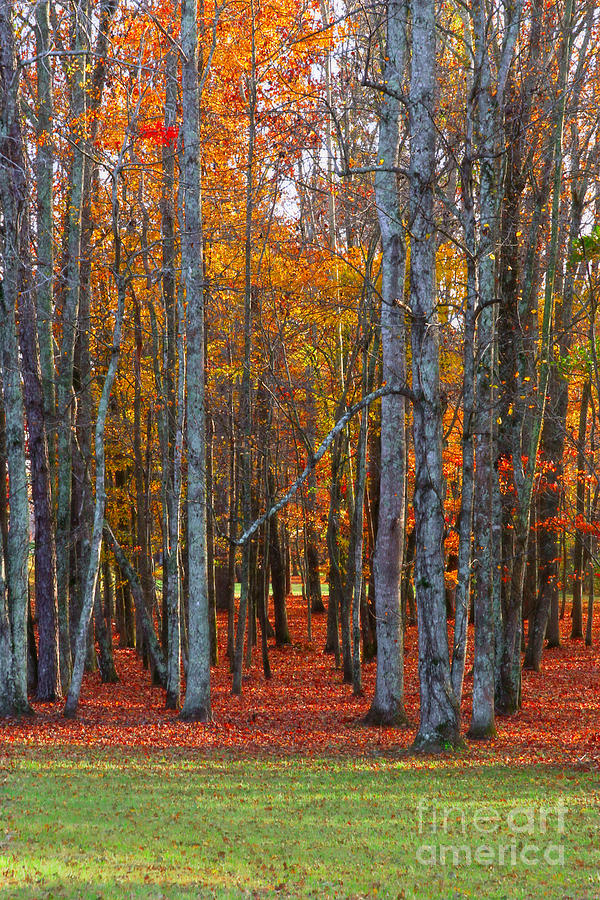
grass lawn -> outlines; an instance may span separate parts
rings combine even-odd
[[[460,759],[440,762],[405,759],[278,759],[200,758],[189,754],[153,755],[102,751],[14,748],[0,760],[0,898],[79,898],[340,897],[431,898],[437,900],[471,897],[481,900],[529,898],[572,898],[584,900],[600,897],[599,773],[534,767],[465,766]]]

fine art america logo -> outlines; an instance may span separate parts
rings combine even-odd
[[[567,807],[560,802],[554,806],[513,805],[507,806],[478,805],[476,809],[466,809],[461,805],[434,806],[422,799],[418,805],[418,832],[423,840],[417,850],[417,861],[424,866],[467,866],[473,864],[509,867],[519,865],[533,867],[540,865],[564,866],[564,846],[560,841],[560,835],[564,834]]]

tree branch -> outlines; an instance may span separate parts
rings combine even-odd
[[[337,421],[335,425],[321,443],[318,449],[308,461],[302,473],[283,496],[272,507],[249,526],[238,539],[228,539],[237,546],[242,546],[247,543],[263,524],[288,504],[305,481],[332,444],[335,438],[345,427],[354,415],[370,404],[384,396],[392,394],[401,394],[411,400],[415,401],[415,396],[412,390],[405,386],[393,386],[384,384],[348,409]]]

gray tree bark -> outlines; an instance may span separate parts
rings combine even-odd
[[[253,309],[256,299],[252,284],[252,220],[254,201],[254,156],[255,150],[257,87],[256,82],[256,30],[255,7],[251,0],[251,72],[246,82],[247,93],[248,135],[245,188],[245,243],[244,247],[245,261],[244,284],[244,356],[240,395],[241,448],[240,453],[241,482],[240,489],[243,526],[245,531],[252,519],[252,392],[250,371],[252,350]],[[244,640],[246,631],[246,617],[250,618],[251,606],[251,575],[254,568],[251,564],[251,556],[256,559],[254,548],[247,541],[242,548],[242,561],[240,595],[233,664],[232,694],[241,694]],[[248,661],[251,656],[251,627],[248,631]]]
[[[18,299],[19,333],[24,400],[27,420],[31,486],[35,527],[35,602],[39,636],[39,658],[37,692],[39,699],[52,702],[61,695],[60,675],[59,671],[56,578],[56,565],[46,425],[37,331],[37,320],[29,225],[30,216],[25,156],[20,125],[17,117],[14,127],[13,155],[9,162],[15,208],[17,212],[18,243],[19,289]],[[14,113],[19,116],[18,106]]]
[[[93,376],[90,347],[92,292],[92,255],[94,226],[92,210],[98,189],[98,164],[88,150],[94,146],[98,136],[99,120],[107,74],[107,56],[110,40],[110,28],[119,0],[101,0],[98,6],[98,28],[93,55],[94,61],[85,102],[90,116],[89,138],[82,135],[81,149],[84,154],[84,162],[81,210],[81,249],[79,265],[79,300],[74,357],[73,382],[77,397],[74,426],[77,437],[76,453],[72,455],[73,476],[72,483],[72,507],[75,511],[72,532],[76,562],[75,571],[71,573],[71,582],[76,588],[71,594],[69,607],[71,645],[73,650],[89,558],[94,515],[94,501],[92,480],[89,474],[93,468],[94,401],[92,392]],[[88,667],[95,666],[92,632],[90,627],[90,641],[88,651]],[[110,670],[110,663],[106,661],[106,670]]]
[[[567,88],[573,38],[573,0],[567,0],[562,23],[563,36],[561,45],[557,101],[555,105],[549,158],[553,168],[552,202],[543,309],[541,322],[538,397],[537,403],[528,400],[528,406],[534,410],[531,415],[522,407],[513,426],[512,467],[517,499],[517,513],[514,519],[514,561],[504,609],[502,651],[499,682],[496,692],[496,708],[506,714],[516,711],[521,703],[521,663],[522,595],[529,534],[529,520],[537,458],[545,412],[551,365],[550,354],[559,230],[559,213],[562,184],[563,138]],[[531,348],[522,341],[517,371],[519,394],[528,394],[522,383],[531,355]],[[520,310],[521,318],[525,318],[525,310]]]
[[[495,735],[494,709],[495,669],[494,590],[492,540],[493,488],[495,448],[493,420],[493,389],[496,316],[494,305],[495,287],[494,256],[493,252],[498,231],[496,199],[497,189],[495,150],[495,120],[489,56],[488,13],[482,1],[476,0],[474,10],[475,77],[478,83],[477,102],[477,149],[480,160],[479,202],[481,221],[478,261],[478,283],[479,293],[477,339],[477,363],[475,389],[474,443],[475,450],[474,537],[474,553],[477,561],[474,606],[475,617],[473,707],[469,735],[474,738],[485,738]]]
[[[364,503],[366,486],[367,466],[368,424],[369,412],[365,406],[361,414],[356,464],[355,498],[351,545],[349,549],[349,561],[352,556],[352,566],[348,565],[348,581],[352,577],[353,584],[347,586],[351,593],[352,617],[352,675],[353,693],[358,696],[363,692],[362,680],[361,641],[361,615],[363,583]],[[371,327],[369,316],[371,308],[370,297],[370,287],[366,286],[369,298],[363,314],[363,331],[362,392],[365,397],[372,386],[375,370],[375,357],[369,362],[369,342],[367,336]]]
[[[451,686],[445,603],[444,558],[444,483],[442,453],[442,411],[439,374],[439,327],[435,310],[435,237],[434,200],[436,125],[435,114],[436,65],[435,0],[411,0],[412,22],[412,61],[410,91],[410,213],[411,248],[410,284],[412,367],[414,400],[413,411],[413,433],[415,456],[415,484],[414,499],[416,542],[415,585],[418,621],[420,697],[420,724],[414,747],[419,750],[437,750],[459,743],[459,708]]]
[[[305,508],[306,524],[306,551],[305,556],[307,589],[311,612],[319,614],[325,612],[325,607],[322,597],[318,545],[318,530],[315,522],[318,512],[316,479],[313,475],[309,480],[307,487]],[[314,376],[314,368],[312,364],[307,366],[305,371],[306,389],[306,408],[307,420],[306,435],[310,446],[314,448],[315,438],[316,416]]]
[[[368,722],[382,725],[403,724],[407,721],[404,706],[404,663],[403,632],[400,601],[405,525],[406,461],[405,425],[406,399],[398,393],[382,398],[381,431],[380,489],[374,571],[377,659],[375,694],[367,718]],[[375,173],[375,196],[382,243],[381,323],[382,381],[390,385],[403,384],[406,378],[406,333],[403,307],[406,252],[395,168],[398,164],[400,107],[398,99],[405,76],[407,28],[407,0],[387,0],[387,36],[383,78],[390,92],[383,94],[379,116],[379,135],[377,157],[381,167]]]
[[[3,277],[0,286],[0,348],[2,355],[2,386],[6,433],[6,449],[10,503],[6,570],[6,581],[8,593],[8,616],[10,623],[10,657],[8,653],[8,636],[6,632],[6,602],[0,596],[0,674],[8,691],[2,703],[4,714],[19,714],[31,712],[27,692],[27,617],[28,595],[29,517],[26,466],[24,406],[15,315],[20,291],[27,286],[23,282],[23,251],[29,252],[26,197],[23,193],[23,151],[19,109],[19,76],[16,63],[13,23],[13,4],[7,0],[0,1],[0,158],[0,203],[3,215]]]
[[[586,464],[585,453],[588,413],[591,399],[591,382],[589,376],[584,383],[581,397],[578,430],[576,505],[576,515],[578,520],[582,520],[585,513],[586,474]],[[575,534],[573,557],[573,597],[571,619],[572,617],[570,639],[583,639],[583,600],[582,596],[584,573],[583,561],[584,557],[584,539],[580,529],[576,529]]]
[[[144,637],[154,672],[159,682],[165,688],[167,684],[167,669],[151,616],[145,604],[141,584],[136,573],[106,521],[104,527],[104,538],[108,547],[112,550],[116,561],[122,574],[126,580],[126,584],[133,597],[136,612],[139,618]]]
[[[97,592],[106,502],[105,467],[105,447],[104,436],[110,396],[118,367],[127,283],[127,278],[124,274],[121,257],[122,246],[119,230],[119,179],[127,144],[121,150],[119,162],[116,169],[112,174],[112,233],[114,245],[114,275],[117,293],[117,308],[115,314],[112,343],[108,368],[98,406],[95,430],[95,494],[94,517],[88,564],[76,641],[72,676],[64,710],[64,717],[73,718],[77,712],[87,652],[88,634]]]
[[[166,144],[162,151],[162,169],[163,179],[161,203],[162,267],[162,289],[164,312],[166,321],[165,386],[167,445],[165,455],[165,476],[166,554],[163,563],[165,578],[165,601],[167,620],[167,684],[166,707],[179,709],[181,688],[181,581],[179,564],[181,492],[181,463],[185,402],[183,393],[185,382],[185,354],[178,338],[184,334],[185,316],[182,303],[178,311],[180,288],[176,299],[175,253],[175,147]],[[169,51],[166,68],[165,105],[164,129],[175,127],[177,111],[177,55],[174,48]],[[177,361],[178,367],[177,375],[175,369]]]
[[[15,713],[14,702],[11,631],[5,575],[4,556],[3,546],[0,550],[0,719],[11,716]]]
[[[540,595],[529,620],[528,644],[523,667],[539,671],[541,667],[543,646],[552,605],[558,610],[559,551],[558,536],[553,521],[559,515],[560,491],[563,474],[563,460],[565,440],[565,427],[568,405],[568,380],[556,366],[552,366],[549,377],[547,407],[542,431],[541,446],[542,458],[551,464],[545,473],[540,500],[540,512],[541,526],[539,536],[540,559],[539,563]],[[560,358],[566,358],[571,344],[572,331],[570,327],[575,280],[575,266],[569,262],[563,295],[557,304],[556,315],[556,325]],[[569,237],[569,246],[573,246],[580,232],[585,189],[572,188],[572,207]]]
[[[87,39],[87,18],[88,0],[78,0],[73,12],[73,57],[70,82],[70,112],[72,121],[71,134],[72,158],[68,193],[69,199],[66,226],[66,253],[61,324],[62,332],[56,386],[58,434],[58,471],[56,537],[58,606],[59,620],[61,679],[64,690],[70,682],[72,662],[69,621],[69,594],[71,538],[72,418],[73,414],[72,401],[74,354],[79,304],[81,243],[85,136],[81,133],[86,105]]]
[[[207,558],[206,537],[206,474],[204,336],[204,308],[205,292],[203,262],[203,239],[200,167],[200,98],[198,68],[198,0],[181,0],[181,95],[183,150],[183,202],[181,246],[182,276],[187,306],[187,409],[188,493],[187,498],[189,587],[188,610],[188,629],[189,651],[185,700],[180,715],[182,719],[206,722],[211,720],[210,675],[210,634],[208,616]]]
[[[470,103],[467,110],[465,153],[461,169],[461,179],[465,238],[467,261],[467,283],[463,353],[463,405],[461,502],[458,525],[459,540],[455,602],[455,621],[451,673],[452,687],[459,705],[462,697],[467,645],[467,632],[471,595],[471,580],[473,508],[474,496],[474,447],[473,428],[475,369],[475,313],[477,294],[476,248],[473,179],[473,116]],[[464,29],[467,34],[471,24],[467,22]]]
[[[36,64],[37,86],[37,131],[38,143],[36,155],[37,231],[37,257],[36,280],[37,322],[49,462],[52,485],[54,481],[56,465],[56,407],[53,336],[52,332],[53,308],[54,257],[53,236],[53,179],[54,159],[53,136],[53,79],[49,54],[50,44],[49,0],[37,0],[35,26],[37,60]]]
[[[559,574],[558,561],[560,555],[558,535],[553,521],[558,515],[561,501],[566,420],[568,405],[568,378],[554,364],[549,372],[547,407],[541,435],[541,457],[550,464],[545,477],[545,484],[540,500],[540,514],[541,522],[539,534],[540,566],[540,596],[529,625],[528,644],[524,666],[540,671],[544,637],[548,637],[548,646],[555,647],[560,646],[558,587]],[[578,45],[578,63],[573,78],[574,89],[569,104],[572,119],[570,156],[571,164],[571,208],[568,239],[568,247],[573,247],[580,234],[584,204],[588,183],[585,161],[587,143],[584,135],[580,135],[573,113],[578,110],[594,19],[594,7],[590,3],[587,15],[584,34]],[[567,259],[562,295],[557,298],[555,314],[555,330],[559,356],[562,360],[568,355],[573,336],[571,325],[577,270],[575,259]]]

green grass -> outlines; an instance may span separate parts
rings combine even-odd
[[[302,586],[299,582],[293,581],[291,585],[291,595],[301,597],[302,595]],[[321,591],[323,598],[327,598],[329,593],[329,586],[327,582],[321,582]],[[234,597],[239,598],[241,591],[241,584],[237,581],[234,586]],[[272,597],[272,589],[270,595]]]
[[[340,897],[431,898],[437,900],[471,897],[482,899],[600,898],[598,773],[527,767],[511,769],[499,766],[463,767],[459,762],[325,759],[248,760],[170,755],[164,757],[80,751],[62,755],[57,751],[25,749],[0,759],[0,898],[77,898]],[[465,846],[485,857],[467,863],[464,849],[456,865],[451,851],[443,865],[439,859],[439,845]],[[538,863],[526,865],[521,854],[525,844],[537,846]],[[545,831],[540,828],[539,806],[550,808]],[[564,831],[560,830],[555,807],[564,803]],[[529,823],[525,809],[534,812],[533,834],[523,831]],[[506,845],[504,865],[498,863],[499,845]],[[437,831],[433,826],[434,809],[439,817]],[[480,847],[489,844],[487,859]]]

